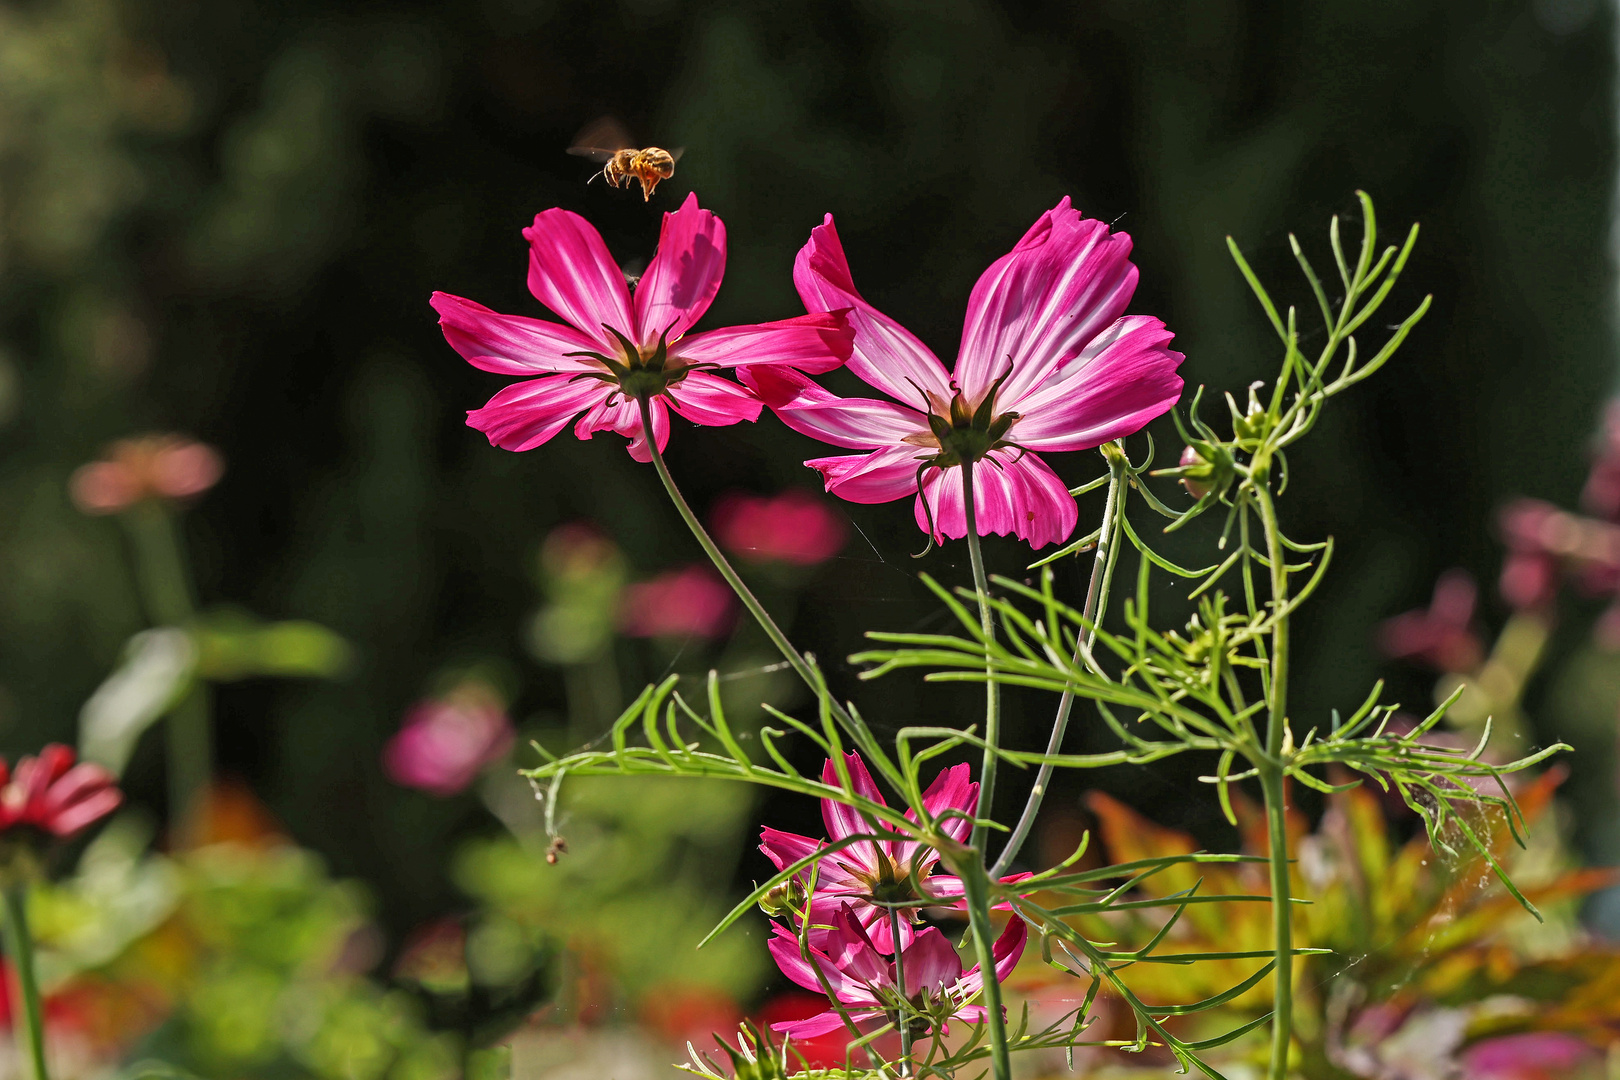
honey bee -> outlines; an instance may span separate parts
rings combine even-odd
[[[590,178],[602,177],[607,183],[617,188],[624,188],[634,181],[639,181],[646,202],[661,181],[669,179],[683,151],[678,148],[672,151],[656,147],[636,148],[627,131],[613,118],[603,118],[583,128],[567,152],[602,164],[602,169]]]

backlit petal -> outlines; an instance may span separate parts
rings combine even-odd
[[[820,841],[768,827],[762,828],[760,849],[773,863],[779,871],[813,854],[823,846]]]
[[[1130,316],[1116,321],[1054,379],[1017,404],[1023,415],[1013,426],[1008,437],[1023,446],[1041,450],[1084,450],[1135,432],[1172,407],[1180,397],[1184,381],[1175,370],[1185,357],[1167,347],[1173,336],[1156,317]]]
[[[604,324],[629,335],[635,330],[629,292],[622,272],[609,253],[598,232],[581,216],[558,207],[541,212],[523,233],[530,246],[529,289],[540,302],[569,323],[608,347],[613,340],[603,329]]]
[[[925,415],[906,406],[871,398],[840,398],[799,372],[779,367],[743,369],[738,375],[790,428],[834,445],[862,449],[876,449],[894,446],[906,437],[928,434],[929,430]]]
[[[1077,523],[1078,509],[1064,484],[1037,455],[1008,447],[994,451],[974,467],[976,525],[980,535],[1015,535],[1037,548],[1068,538]],[[961,468],[955,467],[946,470],[930,469],[925,474],[913,515],[920,529],[928,530],[924,501],[932,512],[936,538],[960,538],[966,535]]]
[[[581,439],[590,439],[595,432],[604,430],[613,431],[630,439],[627,449],[633,459],[642,462],[651,462],[651,452],[643,435],[638,403],[623,399],[621,395],[610,404],[605,397],[580,419],[575,426],[575,435]],[[668,408],[662,398],[655,398],[650,403],[654,431],[661,452],[667,445],[669,432]]]
[[[657,251],[641,278],[633,297],[640,344],[652,344],[667,330],[670,341],[681,336],[703,316],[720,287],[726,263],[726,232],[723,222],[710,211],[699,208],[695,193],[689,193],[679,210],[664,215]]]
[[[436,291],[429,301],[440,316],[440,326],[448,343],[465,359],[477,368],[502,374],[533,375],[551,372],[577,372],[588,366],[601,371],[599,365],[568,353],[585,351],[600,352],[603,347],[592,338],[562,323],[497,313],[473,301]]]
[[[823,373],[841,367],[850,357],[854,334],[846,312],[808,314],[759,324],[749,324],[706,331],[681,340],[676,352],[688,363],[706,363],[724,367],[785,366],[812,373]]]
[[[828,492],[848,501],[868,504],[886,502],[905,497],[916,491],[919,459],[925,452],[908,445],[901,445],[862,455],[851,455],[807,460],[805,464],[821,473]]]
[[[814,230],[795,261],[794,282],[805,305],[809,311],[832,311],[849,307],[856,336],[848,367],[863,380],[898,400],[919,408],[926,407],[924,391],[938,395],[943,402],[950,399],[949,378],[935,355],[905,328],[870,305],[858,294],[830,213]]]
[[[971,766],[965,762],[942,771],[923,794],[923,805],[928,814],[936,819],[947,809],[961,810],[970,817],[976,812],[979,784],[971,780]],[[969,818],[953,817],[940,824],[940,830],[958,841],[964,841],[971,832],[972,824]],[[908,811],[907,818],[915,821],[914,812]]]
[[[515,383],[502,389],[481,409],[469,411],[467,424],[485,433],[492,445],[515,451],[530,450],[550,440],[584,409],[603,402],[611,390],[600,380],[554,375]]]
[[[968,401],[976,403],[995,380],[1011,371],[998,396],[998,403],[1013,409],[1026,393],[1042,385],[1060,362],[1081,350],[1096,335],[1124,314],[1135,288],[1138,273],[1129,260],[1131,240],[1125,233],[1111,233],[1104,222],[1083,218],[1064,197],[1054,209],[1042,215],[1013,249],[984,272],[970,295],[955,377]]]
[[[912,997],[921,990],[931,994],[956,982],[963,972],[961,959],[945,937],[937,928],[929,927],[917,933],[912,944],[902,952],[903,965],[907,996]]]
[[[669,389],[676,411],[691,422],[712,426],[722,426],[744,421],[756,421],[762,409],[762,404],[750,391],[734,382],[705,372],[691,372],[679,383]]]

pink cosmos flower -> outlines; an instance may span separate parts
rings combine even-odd
[[[37,757],[25,756],[18,762],[14,774],[0,758],[0,832],[27,825],[60,838],[71,836],[111,813],[121,804],[123,796],[110,772],[98,764],[87,762],[74,765],[76,754],[70,747],[60,744],[48,744]]]
[[[211,447],[179,435],[154,435],[116,441],[103,459],[81,466],[70,478],[69,493],[76,506],[85,514],[102,515],[120,512],[146,498],[181,500],[203,493],[216,484],[224,472],[224,463],[219,453]]]
[[[956,876],[934,873],[939,853],[926,845],[905,839],[890,841],[858,841],[818,862],[810,908],[813,923],[830,923],[838,910],[848,907],[882,953],[895,951],[887,908],[877,904],[937,899],[950,904],[963,896],[963,882]],[[925,809],[936,820],[949,809],[971,815],[976,808],[979,785],[970,779],[971,767],[964,763],[943,770],[922,796]],[[822,848],[825,842],[767,827],[762,830],[760,850],[781,870]],[[854,808],[830,799],[823,799],[822,814],[830,841],[882,831]],[[858,754],[844,755],[854,792],[878,804],[887,805]],[[971,834],[971,818],[956,816],[940,821],[940,831],[960,843]],[[912,942],[918,917],[917,907],[897,908],[902,947]],[[822,772],[822,783],[839,784],[835,764],[829,759]],[[1026,880],[1028,873],[1002,878],[1004,883]],[[906,819],[916,821],[915,811],[907,811]],[[811,877],[807,871],[801,879],[808,886]]]
[[[679,210],[664,217],[658,250],[633,293],[596,230],[577,214],[556,208],[541,212],[524,234],[530,245],[529,291],[564,322],[498,314],[472,301],[436,291],[431,299],[447,341],[474,366],[503,375],[536,376],[500,390],[484,408],[469,412],[467,422],[503,449],[528,450],[547,442],[578,416],[574,434],[588,440],[595,431],[612,430],[630,438],[629,452],[639,462],[652,459],[641,425],[638,396],[650,396],[653,428],[661,451],[668,439],[668,406],[695,423],[720,426],[757,418],[761,405],[745,388],[711,373],[711,369],[749,365],[788,365],[815,373],[839,367],[849,356],[852,334],[842,313],[818,313],[780,321],[688,334],[719,290],[725,263],[724,224],[690,195]]]
[[[781,971],[797,984],[819,992],[823,990],[816,968],[820,969],[837,1000],[857,1023],[880,1018],[897,1007],[899,986],[893,957],[882,955],[847,904],[839,907],[821,948],[811,947],[809,961],[802,956],[797,936],[781,924],[774,924],[769,948]],[[965,971],[959,956],[939,929],[929,927],[919,932],[900,954],[905,997],[922,1009],[945,1034],[949,1020],[983,1022],[985,1006],[970,1003],[982,990],[983,978],[979,965]],[[1022,920],[1014,916],[992,947],[997,979],[1005,979],[1021,957],[1028,935]],[[795,1038],[812,1038],[837,1029],[844,1023],[836,1010],[831,1009],[807,1019],[773,1024],[773,1029]]]
[[[849,369],[895,401],[837,397],[795,370],[751,368],[740,375],[792,429],[864,453],[810,460],[832,494],[857,503],[887,502],[916,493],[915,520],[937,540],[967,535],[960,464],[974,461],[975,517],[980,533],[1014,534],[1037,548],[1071,535],[1078,509],[1066,486],[1037,452],[1084,450],[1135,432],[1175,404],[1183,386],[1175,370],[1184,357],[1166,347],[1173,336],[1156,317],[1124,315],[1138,278],[1128,236],[1082,216],[1064,199],[980,278],[971,295],[953,375],[911,332],[867,303],[856,289],[830,214],[814,231],[795,262],[795,283],[809,311],[850,309],[855,338]]]
[[[847,532],[844,520],[817,497],[796,488],[773,497],[732,494],[722,500],[713,514],[713,528],[720,544],[746,560],[754,562],[782,562],[802,566],[811,566],[828,560],[842,548]]]
[[[1601,1077],[1603,1053],[1589,1043],[1570,1033],[1551,1031],[1533,1031],[1489,1038],[1471,1045],[1460,1056],[1464,1076],[1474,1080],[1569,1080],[1582,1076]]]
[[[620,627],[628,635],[638,637],[683,637],[718,638],[730,631],[735,619],[735,597],[730,588],[707,566],[695,565],[662,574],[649,581],[631,585],[624,590],[619,617]]]
[[[442,798],[453,796],[466,789],[487,766],[500,759],[510,749],[515,737],[511,722],[492,694],[481,690],[465,690],[445,698],[420,702],[408,712],[402,726],[384,747],[383,768],[392,781]]]

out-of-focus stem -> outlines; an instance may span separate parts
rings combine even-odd
[[[10,884],[3,889],[4,917],[0,924],[3,928],[5,950],[11,959],[17,984],[18,995],[23,1005],[25,1022],[15,1025],[18,1041],[23,1043],[19,1057],[26,1057],[32,1065],[34,1080],[49,1080],[45,1054],[43,1009],[35,971],[33,946],[28,928],[26,910],[28,888],[27,884]]]
[[[1291,744],[1287,727],[1287,700],[1289,665],[1288,618],[1279,616],[1273,624],[1265,760],[1258,766],[1269,831],[1269,865],[1274,935],[1274,1005],[1269,1080],[1286,1080],[1292,1033],[1292,915],[1283,759]],[[1288,599],[1288,570],[1274,507],[1262,473],[1253,485],[1255,502],[1266,538],[1273,612],[1280,612]]]
[[[1078,635],[1072,664],[1079,667],[1095,640],[1097,626],[1106,611],[1107,597],[1104,580],[1111,572],[1119,529],[1117,518],[1122,509],[1126,463],[1122,452],[1109,455],[1110,475],[1100,532],[1082,614],[1093,628]],[[1054,770],[1052,764],[1044,763],[1040,767],[1025,806],[1008,841],[989,872],[991,879],[1002,877],[1018,855],[1037,817]],[[1075,693],[1067,686],[1061,696],[1046,750],[1047,755],[1059,754],[1073,708]]]
[[[162,502],[149,499],[137,503],[123,515],[134,549],[138,583],[149,620],[156,626],[188,627],[197,613],[194,592],[173,515]],[[186,820],[200,794],[204,791],[212,775],[213,753],[209,701],[206,687],[198,683],[173,709],[166,721],[167,772],[171,822],[175,827]]]

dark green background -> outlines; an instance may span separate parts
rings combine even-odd
[[[511,664],[524,718],[562,707],[560,678],[524,657],[522,623],[538,600],[532,570],[538,540],[555,524],[586,516],[608,529],[645,573],[696,555],[652,477],[609,436],[509,455],[462,423],[503,381],[469,368],[441,340],[426,298],[436,288],[530,315],[521,227],[556,204],[586,213],[625,261],[649,255],[662,211],[693,189],[729,226],[730,273],[706,326],[797,314],[790,262],[812,226],[833,211],[865,294],[950,358],[972,281],[1060,196],[1132,233],[1142,282],[1134,310],[1161,315],[1176,333],[1189,383],[1236,389],[1274,371],[1274,341],[1223,250],[1230,232],[1281,294],[1304,301],[1285,243],[1294,230],[1324,265],[1326,219],[1370,190],[1391,238],[1420,220],[1424,238],[1393,303],[1403,312],[1432,291],[1435,307],[1388,371],[1340,401],[1296,460],[1284,514],[1296,537],[1338,536],[1338,566],[1300,632],[1295,715],[1304,726],[1361,697],[1381,666],[1369,639],[1375,620],[1425,600],[1435,573],[1454,564],[1494,579],[1493,507],[1520,492],[1572,505],[1614,366],[1609,231],[1615,157],[1611,13],[1595,0],[1342,2],[836,3],[251,3],[240,0],[7,0],[0,10],[0,739],[11,752],[73,736],[76,712],[141,621],[115,526],[77,516],[64,495],[68,473],[114,437],[146,430],[187,430],[223,448],[227,478],[187,520],[204,598],[331,624],[360,649],[356,674],[341,685],[245,684],[217,697],[223,768],[250,781],[298,838],[376,885],[396,930],[456,902],[442,872],[455,834],[487,825],[471,798],[446,805],[389,785],[376,766],[379,746],[441,666],[489,657]],[[864,535],[815,577],[794,620],[804,646],[829,659],[852,652],[864,628],[938,625],[915,572],[965,579],[959,544],[912,563],[920,538],[907,507],[850,507]],[[814,481],[797,462],[822,451],[768,417],[756,426],[698,430],[678,423],[669,459],[698,505],[735,486],[764,492]],[[561,152],[579,126],[605,112],[687,156],[653,203],[583,182],[589,167]],[[877,724],[970,720],[967,704],[900,676],[858,690]],[[1211,810],[1175,769],[1102,779],[1170,823],[1207,827]],[[160,805],[162,763],[151,739],[129,777],[135,798]],[[1013,737],[1040,740],[1050,703],[1013,701]],[[1429,676],[1389,666],[1397,699],[1425,703]],[[1011,572],[1028,561],[1027,548],[992,542],[992,563]],[[1054,462],[1076,483],[1100,471],[1089,453]],[[777,806],[778,820],[811,828],[810,807]],[[1159,424],[1161,461],[1173,456],[1173,432]]]

